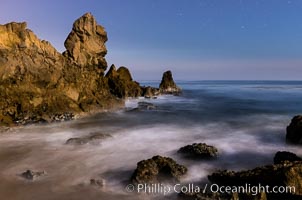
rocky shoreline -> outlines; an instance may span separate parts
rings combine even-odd
[[[0,26],[0,132],[7,130],[10,126],[67,121],[83,116],[114,109],[123,109],[125,99],[142,97],[149,99],[165,94],[179,95],[182,91],[174,82],[171,71],[164,72],[161,83],[158,88],[147,86],[142,86],[132,78],[129,69],[123,66],[117,68],[113,64],[106,74],[107,66],[105,57],[107,50],[105,44],[108,38],[105,29],[99,25],[90,13],[87,13],[74,22],[72,29],[65,42],[66,51],[61,54],[48,42],[40,39],[30,30],[26,28],[26,23],[11,23]],[[208,175],[209,184],[217,184],[221,186],[243,186],[248,183],[252,186],[263,185],[289,187],[296,187],[294,192],[281,195],[263,192],[254,195],[250,193],[241,194],[233,192],[227,194],[215,193],[182,193],[177,197],[181,199],[195,199],[200,200],[209,199],[223,199],[227,200],[244,199],[262,200],[267,199],[299,199],[302,195],[302,158],[291,152],[276,152],[273,164],[242,171],[231,171],[222,169]],[[137,162],[137,167],[129,177],[129,181],[135,185],[139,184],[166,183],[178,183],[188,172],[188,167],[178,163],[172,158],[159,155],[155,155],[151,158]],[[185,158],[200,162],[207,160],[219,160],[219,151],[216,147],[203,143],[193,143],[179,148],[176,153]],[[287,128],[286,142],[297,145],[302,145],[302,116],[295,116]],[[99,143],[113,137],[109,134],[100,132],[94,132],[87,136],[69,138],[65,144],[71,146]],[[47,173],[43,171],[34,171],[29,169],[19,175],[30,182],[47,177]],[[140,102],[137,109],[131,110],[153,110],[157,107],[147,102]],[[97,187],[103,187],[106,181],[102,179],[90,179],[90,185]]]
[[[132,79],[130,71],[125,67],[121,67],[117,69],[113,64],[106,75],[107,63],[105,57],[107,50],[105,44],[108,38],[104,27],[98,24],[95,19],[90,13],[86,13],[74,22],[72,29],[64,43],[66,51],[61,54],[48,42],[40,39],[30,30],[26,26],[26,22],[20,23],[13,22],[0,26],[0,126],[10,126],[18,124],[24,125],[32,123],[64,121],[73,119],[79,116],[85,115],[123,107],[125,98],[142,96],[148,98],[162,94],[177,94],[181,92],[174,82],[170,71],[164,73],[162,82],[158,88],[147,87],[143,87],[137,82]]]
[[[258,200],[301,199],[302,193],[302,158],[291,152],[283,151],[278,151],[273,158],[274,163],[270,165],[262,166],[250,170],[236,171],[232,171],[224,169],[220,170],[208,175],[208,185],[216,185],[222,188],[234,188],[228,192],[214,192],[198,183],[199,187],[205,189],[200,192],[189,191],[180,193],[178,196],[179,199],[188,200],[241,200],[249,199]],[[141,184],[154,184],[159,183],[172,184],[176,182],[180,183],[181,177],[185,176],[188,171],[186,167],[175,162],[172,158],[164,157],[158,155],[147,160],[143,160],[137,163],[137,167],[133,173],[131,181],[134,185]],[[218,154],[218,149],[213,146],[208,145],[204,143],[196,143],[179,148],[178,153],[182,154],[188,158],[201,161],[207,159],[219,159]],[[287,127],[286,141],[289,142],[288,136],[297,138],[297,140],[290,142],[296,145],[302,135],[301,130],[302,116],[295,116],[292,120],[291,124]],[[237,192],[238,188],[256,188],[260,189],[256,191],[245,191]],[[284,192],[271,192],[275,187],[291,190]]]

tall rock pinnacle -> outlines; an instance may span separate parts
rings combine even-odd
[[[68,36],[64,44],[66,49],[64,54],[73,60],[77,65],[82,66],[90,67],[91,66],[96,66],[101,70],[105,71],[107,67],[107,63],[104,57],[106,55],[107,51],[105,44],[107,40],[107,34],[104,28],[100,25],[98,25],[94,17],[90,13],[86,13],[81,17],[74,22],[72,30]]]
[[[179,88],[176,84],[173,79],[172,73],[171,71],[167,71],[163,73],[163,75],[159,88],[161,93],[166,94],[177,94],[181,93],[181,88]]]

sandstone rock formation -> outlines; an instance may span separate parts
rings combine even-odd
[[[297,144],[302,144],[302,116],[300,115],[298,115],[292,118],[291,122],[287,128],[286,141],[290,143]]]
[[[134,183],[154,183],[163,182],[167,181],[178,182],[183,175],[187,173],[187,168],[184,166],[177,164],[173,159],[166,157],[159,156],[155,156],[150,159],[141,161],[137,163],[137,167],[132,176],[131,181]]]
[[[163,94],[177,94],[181,93],[181,90],[175,83],[172,76],[172,72],[171,71],[168,71],[164,72],[159,88],[160,92]]]
[[[107,73],[105,77],[107,78],[108,84],[110,88],[110,92],[114,95],[120,98],[134,97],[138,97],[141,96],[141,90],[140,86],[138,82],[133,81],[132,77],[129,71],[126,67],[121,67],[116,70],[116,66],[112,65]]]
[[[147,98],[160,94],[159,89],[148,87],[141,87],[138,82],[133,81],[129,70],[125,67],[120,67],[117,71],[113,64],[105,77],[104,75],[107,65],[105,58],[107,51],[105,44],[107,40],[107,34],[104,28],[98,24],[94,18],[90,13],[86,13],[74,22],[72,29],[65,42],[66,51],[62,54],[57,51],[49,42],[39,39],[31,30],[27,29],[27,23],[17,23],[13,22],[4,25],[0,25],[0,125],[23,124],[38,122],[43,122],[62,121],[72,119],[78,114],[90,112],[95,112],[124,106],[123,98],[145,96]],[[161,86],[162,93],[177,93],[179,90],[173,81],[171,72],[167,73],[163,79]]]
[[[87,13],[75,21],[71,32],[68,36],[64,44],[66,48],[64,55],[71,59],[78,65],[84,67],[92,67],[93,70],[99,69],[99,72],[104,72],[107,67],[107,63],[104,57],[107,53],[107,50],[105,44],[107,40],[107,34],[105,30],[102,26],[98,25],[95,19],[90,13]]]
[[[91,14],[85,14],[75,22],[72,30],[65,43],[67,50],[62,56],[49,42],[38,39],[36,35],[30,30],[26,28],[26,23],[11,23],[4,25],[0,25],[0,124],[7,125],[17,121],[27,119],[28,122],[47,121],[54,115],[59,115],[66,112],[76,113],[87,112],[95,110],[107,109],[116,105],[122,105],[122,102],[118,100],[111,94],[106,80],[102,75],[107,66],[106,61],[104,57],[107,51],[105,45],[107,38],[105,30],[100,26],[96,22]]]
[[[198,159],[207,159],[216,158],[218,155],[218,149],[213,146],[208,145],[204,143],[193,143],[195,144],[185,146],[180,148],[178,151],[178,153],[180,153],[189,158]]]

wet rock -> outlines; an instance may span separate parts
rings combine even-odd
[[[172,76],[172,72],[171,71],[168,71],[164,72],[159,88],[160,92],[160,93],[165,94],[173,94],[177,95],[181,93],[181,90],[175,83]]]
[[[156,88],[148,86],[149,87],[141,87],[142,92],[142,96],[148,99],[152,98],[153,99],[157,98],[156,95],[157,97],[160,93],[158,88]]]
[[[299,157],[295,154],[291,152],[284,151],[280,151],[276,153],[274,157],[274,164],[280,164],[286,162],[302,161],[302,158]]]
[[[35,172],[31,170],[28,170],[24,172],[21,174],[22,177],[28,180],[31,180],[32,181],[42,176],[45,176],[47,174],[46,171],[39,171]]]
[[[105,186],[105,180],[103,179],[90,179],[90,185],[93,186],[101,188]]]
[[[81,145],[91,143],[99,143],[101,139],[102,140],[112,137],[110,134],[98,133],[94,133],[88,136],[81,137],[71,138],[66,141],[66,144],[77,145]]]
[[[66,121],[67,121],[71,120],[75,118],[75,115],[72,113],[71,113],[65,112],[67,113],[57,114],[50,116],[50,120],[53,122]]]
[[[134,97],[138,97],[141,96],[141,88],[138,82],[133,81],[132,77],[129,71],[126,67],[120,67],[117,71],[114,65],[112,65],[107,73],[105,77],[107,78],[109,87],[110,87],[110,92],[114,95],[120,98]]]
[[[290,192],[283,194],[279,193],[283,198],[294,195],[302,195],[302,161],[296,161],[294,162],[285,162],[281,164],[262,166],[264,167],[258,167],[254,169],[245,171],[239,171],[239,172],[223,170],[224,171],[218,171],[207,177],[213,183],[215,183],[221,186],[242,186],[244,187],[247,183],[251,186],[259,186],[260,183],[263,187],[267,185],[271,188],[276,186],[291,187],[296,188]],[[266,194],[269,195],[274,195],[272,194]]]
[[[148,102],[138,102],[138,107],[128,110],[126,111],[130,112],[134,112],[145,111],[156,110],[157,108],[158,107],[153,104]]]
[[[156,110],[157,108],[154,104],[147,102],[138,102],[138,109],[141,110]]]
[[[218,155],[218,149],[213,146],[208,145],[204,143],[193,143],[195,144],[185,146],[179,149],[178,152],[179,153],[189,158],[198,159],[209,159],[216,158]]]
[[[172,159],[168,157],[163,157],[158,155],[158,156],[151,157],[153,158],[147,160],[143,160],[137,163],[137,167],[133,174],[130,180],[134,183],[150,183],[167,182],[165,181],[172,182],[178,182],[182,176],[186,174],[187,173],[187,169],[185,166],[178,164]]]
[[[297,144],[302,144],[302,115],[298,115],[292,118],[291,123],[287,126],[286,140],[288,143]]]

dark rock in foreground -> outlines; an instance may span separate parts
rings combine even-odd
[[[174,160],[168,157],[156,156],[155,156],[150,159],[141,161],[137,163],[137,167],[133,174],[130,180],[134,183],[147,183],[170,182],[178,182],[182,176],[186,174],[187,170],[185,166],[177,164]]]
[[[42,171],[38,172],[40,171],[35,172],[31,170],[28,170],[24,172],[21,174],[22,177],[28,180],[32,180],[30,181],[34,180],[39,177],[43,176],[47,174],[45,171]]]
[[[284,151],[280,151],[276,153],[274,157],[274,164],[281,164],[285,162],[291,162],[298,161],[302,161],[302,158],[299,157],[295,154],[291,152]]]
[[[258,167],[254,169],[245,171],[241,171],[237,172],[224,170],[225,171],[219,171],[212,174],[207,177],[213,183],[215,183],[221,186],[244,186],[249,183],[252,186],[257,186],[260,184],[264,186],[268,185],[271,189],[276,186],[295,187],[291,192],[293,193],[288,192],[287,194],[277,194],[280,195],[302,195],[302,162],[298,161],[294,162],[285,162],[281,164],[262,166],[264,167]]]
[[[101,140],[112,137],[110,134],[99,133],[95,133],[93,134],[92,134],[88,136],[83,137],[71,138],[66,141],[66,144],[79,145],[81,145],[89,143],[93,143],[100,142],[100,140]]]
[[[291,121],[291,123],[287,127],[286,140],[288,143],[297,144],[302,144],[302,115],[296,115]]]
[[[189,158],[198,159],[207,159],[216,158],[218,155],[218,149],[213,146],[208,145],[204,143],[193,143],[195,144],[185,146],[179,149],[178,152],[184,155]]]
[[[176,95],[181,93],[181,90],[175,83],[172,76],[172,72],[171,71],[168,71],[164,72],[159,88],[161,94],[176,94]]]

